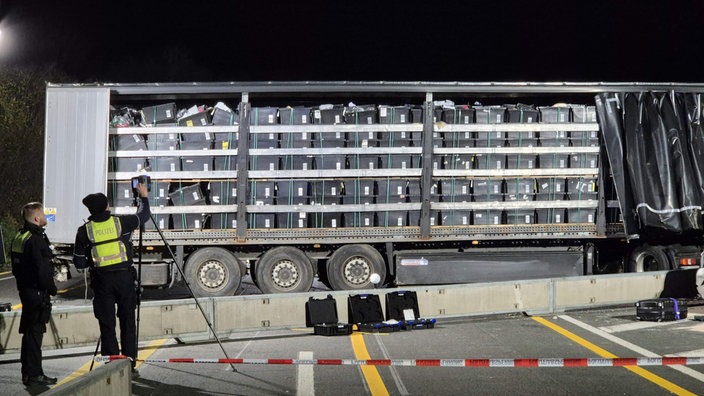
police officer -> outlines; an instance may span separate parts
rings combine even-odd
[[[50,244],[43,227],[47,225],[42,203],[33,202],[25,205],[22,209],[22,215],[24,219],[24,226],[15,237],[11,245],[12,271],[16,281],[22,306],[19,332],[23,334],[21,344],[21,364],[22,380],[25,385],[51,385],[56,383],[57,379],[53,377],[48,377],[43,373],[41,348],[43,335],[46,331],[46,324],[50,320],[51,308],[50,295],[57,295],[57,290],[53,278],[52,255]]]
[[[120,325],[120,339],[122,354],[132,359],[133,373],[138,374],[134,369],[137,352],[135,313],[137,302],[135,286],[136,274],[133,264],[133,248],[131,242],[131,233],[151,218],[148,200],[148,190],[145,184],[139,183],[136,189],[138,195],[137,204],[137,214],[114,216],[108,210],[108,198],[102,193],[88,194],[82,201],[91,214],[89,221],[78,229],[74,249],[74,264],[77,269],[90,268],[92,290],[94,294],[93,305],[94,314],[99,323],[101,338],[101,355],[106,356],[120,354],[115,330],[117,314]]]

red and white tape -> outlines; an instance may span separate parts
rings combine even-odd
[[[136,360],[145,363],[198,363],[274,365],[313,365],[342,366],[346,365],[357,366],[399,366],[422,367],[575,367],[605,367],[638,366],[698,365],[704,365],[704,357],[635,357],[633,358],[538,358],[516,359],[385,359],[378,360],[330,359],[252,359],[242,358],[232,359],[186,358],[152,359]],[[99,356],[94,359],[98,362],[109,362],[114,360],[128,358],[121,355]]]

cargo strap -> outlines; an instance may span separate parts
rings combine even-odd
[[[674,308],[675,320],[680,320],[680,312],[678,302],[676,298],[671,298],[672,302],[673,300]]]

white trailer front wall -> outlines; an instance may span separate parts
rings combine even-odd
[[[100,192],[107,193],[107,167],[110,90],[103,87],[48,87],[46,97],[44,183],[43,202],[48,214],[47,235],[53,243],[74,243],[76,229],[88,218],[89,212],[81,203],[82,198],[89,193]]]

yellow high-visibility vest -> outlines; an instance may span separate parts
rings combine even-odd
[[[24,248],[26,241],[30,238],[31,234],[29,230],[24,232],[18,232],[12,242],[11,249],[11,258],[13,262],[19,264],[20,257],[24,252]]]
[[[97,222],[91,221],[86,224],[86,229],[89,240],[92,244],[91,253],[93,261],[96,267],[103,267],[121,263],[128,260],[127,250],[125,244],[120,240],[121,232],[121,224],[119,218],[112,216],[107,220],[102,222]]]

